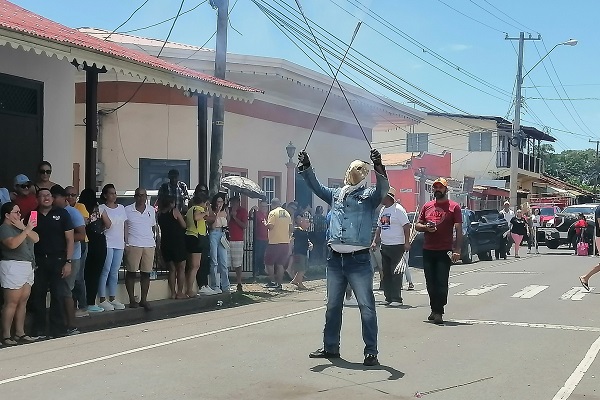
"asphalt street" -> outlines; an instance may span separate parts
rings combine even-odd
[[[423,275],[418,269],[412,273],[417,290],[403,293],[405,307],[392,309],[378,304],[380,367],[363,367],[359,313],[356,307],[345,308],[341,347],[342,359],[331,361],[308,358],[308,353],[321,346],[324,311],[324,286],[305,292],[296,292],[265,302],[132,326],[113,329],[0,350],[0,399],[78,399],[317,399],[407,399],[419,396],[428,399],[600,399],[600,360],[596,359],[600,346],[600,276],[589,283],[599,288],[589,293],[580,288],[578,277],[598,262],[600,258],[572,256],[565,251],[554,250],[542,255],[525,255],[520,259],[481,262],[453,266],[445,327],[426,322],[429,311]],[[376,291],[376,299],[381,302],[383,297]]]

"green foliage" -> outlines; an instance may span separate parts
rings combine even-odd
[[[596,182],[600,165],[600,163],[596,156],[596,152],[594,149],[580,150],[566,150],[556,154],[552,145],[548,144],[543,144],[540,149],[541,157],[544,163],[545,172],[550,175],[557,178],[579,186],[586,189],[591,190]]]

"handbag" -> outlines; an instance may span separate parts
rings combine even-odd
[[[96,207],[90,216],[90,221],[86,227],[86,230],[88,230],[92,233],[97,234],[103,234],[105,230],[104,224],[98,209]]]
[[[230,245],[228,239],[227,241],[227,237],[223,234],[220,239],[221,245],[226,249],[230,249]]]
[[[587,242],[581,241],[577,243],[577,255],[580,256],[586,256],[588,255],[589,245]]]

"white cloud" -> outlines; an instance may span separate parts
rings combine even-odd
[[[458,52],[467,50],[472,48],[472,46],[471,45],[461,44],[454,44],[447,46],[446,49],[451,51]]]

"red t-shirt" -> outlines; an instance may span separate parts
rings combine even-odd
[[[453,228],[455,223],[462,223],[462,212],[459,204],[453,201],[438,202],[434,200],[424,204],[419,217],[419,222],[423,223],[432,222],[436,224],[437,230],[434,232],[424,232],[424,243],[423,248],[429,250],[443,250],[447,251],[453,249]]]
[[[268,230],[264,222],[268,219],[268,215],[259,211],[255,211],[255,222],[256,220],[255,229],[256,239],[261,240],[268,241]]]
[[[31,212],[37,208],[38,203],[36,195],[32,194],[25,196],[15,196],[13,202],[18,205],[21,213],[22,218],[27,221]]]
[[[228,226],[229,230],[229,237],[230,241],[244,241],[244,229],[232,217],[229,222]],[[248,213],[244,208],[240,207],[237,209],[236,216],[238,220],[244,221],[248,221]]]

